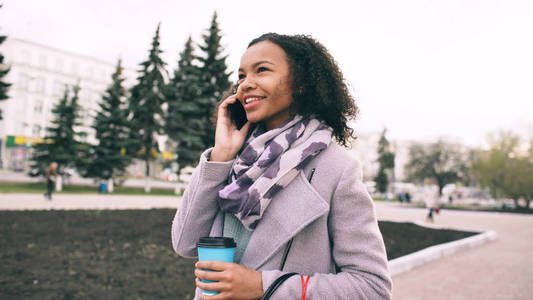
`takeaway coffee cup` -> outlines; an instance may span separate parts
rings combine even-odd
[[[199,261],[215,261],[234,262],[234,255],[236,244],[233,238],[223,237],[201,237],[197,245],[198,247],[198,255]],[[220,293],[217,291],[206,291],[202,290],[202,293],[209,295],[213,295]],[[207,282],[212,282],[212,281],[201,279],[202,281]],[[211,270],[205,269],[211,271]]]

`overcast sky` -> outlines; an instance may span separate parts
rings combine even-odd
[[[361,113],[355,127],[358,133],[380,131],[385,125],[392,139],[428,139],[442,136],[451,137],[469,145],[477,145],[483,142],[487,133],[502,129],[510,129],[533,137],[533,1],[494,0],[392,1],[375,0],[361,1],[255,1],[103,0],[5,0],[0,11],[0,33],[102,59],[114,63],[120,56],[127,67],[135,68],[147,55],[157,24],[161,21],[161,46],[170,69],[174,68],[180,51],[189,35],[197,42],[208,27],[214,10],[218,13],[230,69],[235,72],[248,41],[266,32],[293,34],[300,33],[312,35],[324,44],[337,60],[356,97]]]

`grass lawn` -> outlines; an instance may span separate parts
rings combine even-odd
[[[38,193],[43,194],[46,190],[46,183],[44,182],[29,183],[7,182],[0,182],[0,193]],[[114,192],[111,194],[126,195],[152,195],[175,196],[174,189],[156,188],[152,188],[150,193],[145,193],[143,187],[114,187]],[[63,191],[53,193],[84,194],[98,194],[98,186],[84,185],[63,184]]]
[[[167,209],[151,210],[102,210],[52,211],[0,211],[0,299],[77,299],[82,298],[103,299],[191,299],[194,292],[194,260],[180,258],[173,252],[170,237],[170,226],[175,210]],[[427,229],[410,223],[379,222],[390,259],[433,245],[466,237],[475,234],[456,231]]]

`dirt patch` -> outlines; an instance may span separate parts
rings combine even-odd
[[[404,223],[379,221],[379,227],[384,238],[387,254],[389,260],[415,252],[431,246],[458,240],[478,234],[477,232],[471,232],[439,229],[435,229],[419,226],[413,223]]]
[[[19,299],[77,299],[84,298],[107,299],[191,299],[194,293],[194,260],[184,259],[173,252],[170,237],[170,227],[175,210],[167,209],[147,210],[9,211],[0,211],[0,294],[0,298]],[[474,234],[455,231],[427,229],[410,223],[379,222],[390,259],[436,244],[461,238]]]
[[[120,211],[64,211],[0,212],[0,244],[2,265],[0,269],[0,292],[3,296],[10,297],[14,296],[37,299],[77,299],[81,298],[108,299],[191,299],[193,295],[194,275],[194,261],[180,258],[173,252],[170,237],[170,226],[175,210],[152,210]]]

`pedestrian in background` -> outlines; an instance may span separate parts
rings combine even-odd
[[[426,203],[426,207],[428,208],[428,213],[426,217],[426,221],[430,222],[434,222],[434,214],[439,212],[439,187],[438,187],[433,179],[428,179],[425,187],[424,194],[424,199]]]
[[[56,162],[52,162],[46,170],[45,173],[46,180],[47,186],[47,190],[45,194],[44,195],[48,200],[52,200],[52,193],[54,190],[57,177],[58,176],[57,169],[58,166]]]

